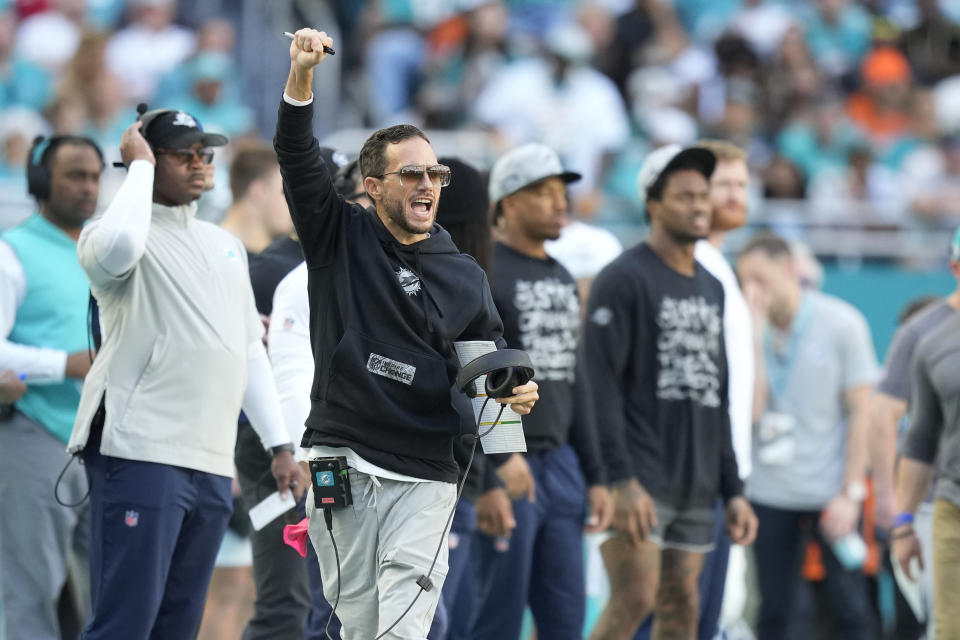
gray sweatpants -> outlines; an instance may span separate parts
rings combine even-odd
[[[333,511],[333,531],[340,557],[340,599],[336,612],[343,625],[342,640],[372,640],[392,624],[410,604],[420,589],[416,582],[420,575],[425,575],[439,544],[440,553],[432,574],[433,589],[421,594],[413,607],[385,638],[391,640],[425,640],[432,622],[448,567],[448,543],[444,528],[456,498],[456,485],[439,482],[404,482],[377,478],[349,469],[354,505]],[[309,534],[319,560],[326,599],[332,606],[337,600],[337,563],[322,511],[314,508],[312,490],[307,497],[307,512],[310,519]]]
[[[17,411],[9,419],[0,422],[0,611],[0,636],[6,640],[60,640],[57,604],[69,570],[86,572],[74,576],[81,591],[78,595],[81,620],[86,621],[90,615],[88,548],[89,523],[88,519],[89,501],[73,509],[58,504],[54,496],[54,488],[59,474],[69,459],[65,444],[40,425]],[[75,460],[67,470],[59,487],[59,498],[68,505],[78,502],[87,492],[87,482],[82,466]]]

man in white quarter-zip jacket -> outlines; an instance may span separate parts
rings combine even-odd
[[[196,120],[183,111],[151,112],[124,132],[120,153],[130,172],[107,210],[84,228],[78,244],[79,257],[99,306],[104,339],[84,386],[68,451],[83,454],[90,484],[92,617],[82,637],[86,640],[106,638],[191,638],[196,635],[215,558],[232,509],[231,484],[237,417],[242,407],[266,448],[273,453],[272,471],[282,494],[290,488],[299,496],[304,484],[292,454],[292,438],[284,426],[249,279],[243,244],[227,232],[195,218],[196,203],[204,188],[204,166],[212,161],[213,147],[227,143],[226,137],[205,132]]]

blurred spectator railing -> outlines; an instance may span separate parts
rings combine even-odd
[[[904,212],[898,221],[892,221],[888,214],[881,215],[868,204],[847,203],[835,215],[825,216],[823,210],[815,211],[811,202],[800,200],[765,200],[752,207],[748,224],[730,235],[726,248],[733,253],[754,234],[763,230],[771,230],[792,241],[804,242],[814,254],[823,259],[852,262],[885,260],[916,268],[928,268],[944,263],[956,222],[943,221],[936,223],[919,219]],[[607,198],[602,210],[595,219],[595,223],[612,231],[626,247],[643,239],[647,233],[647,227],[636,204],[622,199]],[[455,155],[487,168],[493,155],[487,137],[473,132],[427,132],[439,156]],[[36,210],[36,204],[24,193],[0,186],[0,231],[16,225]],[[341,131],[324,140],[324,144],[345,151],[350,157],[356,154],[369,132],[357,129]],[[100,209],[104,208],[110,199],[101,198]]]
[[[841,261],[888,260],[912,267],[927,269],[945,261],[954,229],[960,221],[954,220],[929,221],[917,217],[906,210],[895,212],[880,210],[868,203],[844,202],[831,211],[805,200],[771,200],[761,200],[751,207],[748,224],[730,235],[726,248],[733,253],[754,234],[763,230],[773,231],[792,241],[804,242],[817,257]],[[602,212],[597,215],[595,222],[615,233],[627,247],[646,236],[647,229],[637,205],[628,201],[607,199]]]

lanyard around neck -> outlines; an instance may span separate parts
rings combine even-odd
[[[802,339],[812,319],[812,306],[809,294],[803,294],[799,308],[791,324],[787,337],[785,350],[781,352],[775,349],[772,331],[768,326],[764,336],[764,350],[769,392],[777,399],[781,399],[786,394],[791,374],[795,364]]]

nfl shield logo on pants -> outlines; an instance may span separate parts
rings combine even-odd
[[[124,522],[127,527],[135,527],[138,525],[139,513],[133,510],[127,510],[125,514]]]

